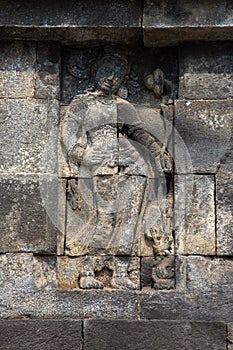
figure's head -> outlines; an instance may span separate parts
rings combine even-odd
[[[117,92],[121,85],[125,80],[127,75],[129,72],[129,66],[125,55],[120,51],[112,51],[108,50],[110,51],[105,52],[103,56],[99,59],[97,63],[96,80],[97,88],[106,94],[112,94]]]

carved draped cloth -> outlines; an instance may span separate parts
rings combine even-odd
[[[119,98],[108,98],[92,93],[75,97],[69,106],[63,123],[62,134],[63,148],[66,154],[68,163],[78,167],[79,173],[77,178],[70,180],[70,199],[68,211],[72,214],[72,224],[68,224],[66,246],[71,255],[98,254],[107,255],[123,255],[127,256],[140,255],[140,243],[146,229],[154,224],[159,218],[159,211],[157,203],[160,191],[165,191],[159,163],[146,146],[147,142],[152,150],[153,139],[143,128],[143,124],[139,117],[135,108],[128,102]]]

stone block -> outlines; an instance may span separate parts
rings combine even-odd
[[[37,45],[37,67],[35,89],[35,98],[52,99],[60,99],[60,69],[61,49],[59,44],[49,42],[45,43],[39,42]]]
[[[77,320],[21,320],[0,320],[0,327],[1,339],[0,350],[14,350],[18,349],[25,350],[38,350],[42,348],[46,350],[52,349],[56,350],[60,349],[69,350],[76,350],[81,349],[82,333],[82,328],[81,321]]]
[[[4,175],[0,177],[1,207],[1,225],[0,252],[38,252],[55,253],[57,249],[57,234],[62,234],[58,232],[64,232],[65,199],[61,197],[60,189],[61,183],[56,177],[31,175],[30,176],[22,175],[12,176],[14,175]]]
[[[71,318],[75,319],[80,318],[94,318],[99,319],[103,318],[120,319],[137,319],[138,317],[139,299],[136,293],[121,291],[55,291],[32,291],[29,283],[28,289],[22,292],[15,289],[13,294],[12,288],[7,290],[3,289],[1,290],[0,303],[1,318],[5,319],[26,317],[33,318],[52,318],[56,319]]]
[[[36,62],[36,44],[31,42],[2,42],[0,46],[1,47],[0,68],[0,98],[18,98],[33,97],[34,95],[35,74]]]
[[[118,2],[101,0],[98,4],[94,1],[87,3],[80,0],[76,1],[72,0],[66,3],[49,0],[45,2],[30,2],[23,0],[18,7],[15,3],[1,3],[4,10],[0,15],[0,20],[2,24],[1,39],[16,40],[14,39],[39,40],[48,40],[59,41],[66,44],[74,44],[79,42],[79,46],[83,43],[87,45],[108,42],[122,42],[127,43],[138,42],[141,38],[141,30],[142,4],[140,0],[132,0],[128,2],[120,0]]]
[[[174,138],[175,142],[175,161],[176,171],[179,173],[191,173],[195,172],[200,173],[215,173],[222,160],[226,155],[231,147],[232,143],[232,137],[233,103],[231,100],[207,101],[190,101],[177,101],[175,105],[175,124],[176,130]]]
[[[221,167],[216,176],[216,200],[217,222],[217,255],[228,255],[233,256],[233,177],[232,173],[221,171]]]
[[[226,349],[231,350],[233,349],[233,323],[229,323],[227,329],[228,327],[228,333],[227,337],[228,343],[228,348]]]
[[[143,22],[144,46],[173,45],[181,42],[195,40],[224,40],[231,39],[231,29],[233,9],[229,2],[215,0],[211,2],[211,12],[209,1],[205,0],[201,2],[192,0],[185,1],[185,3],[181,0],[174,1],[164,0],[144,0]]]
[[[216,43],[187,44],[180,48],[180,73],[179,96],[180,99],[192,99],[197,100],[205,99],[209,100],[214,99],[228,99],[233,97],[233,49],[231,43]]]
[[[175,178],[175,222],[174,222],[176,234],[175,239],[175,243],[178,254],[190,254],[213,255],[215,254],[215,213],[214,190],[215,192],[214,176],[210,175],[177,175]]]
[[[123,348],[131,350],[137,350],[141,349],[148,350],[161,349],[159,350],[175,349],[194,349],[198,350],[209,349],[224,350],[226,347],[226,328],[224,323],[216,322],[211,323],[182,321],[178,322],[172,321],[138,321],[118,320],[114,321],[108,320],[84,320],[84,329],[85,349],[90,350],[101,350],[114,349],[119,350]]]
[[[3,299],[12,292],[13,305],[14,301],[13,295],[27,294],[32,296],[34,292],[39,290],[48,291],[52,290],[56,285],[56,258],[49,256],[35,256],[31,253],[9,253],[5,254],[0,254],[0,264],[1,268],[0,279],[0,286],[1,294]],[[15,303],[17,303],[17,297],[15,297]]]
[[[233,322],[233,300],[232,289],[230,292],[222,290],[221,292],[201,291],[195,294],[189,293],[179,292],[172,290],[174,291],[164,291],[157,293],[143,293],[141,301],[141,311],[140,315],[142,319],[175,320],[188,320],[211,321],[216,321]]]
[[[222,293],[226,292],[233,294],[233,261],[220,258],[214,258],[195,256],[190,256],[182,259],[186,259],[187,283],[187,289],[191,292],[196,293],[218,293],[216,292]]]
[[[57,169],[57,154],[58,114],[59,108],[58,101],[54,100],[50,101],[46,100],[20,99],[0,99],[1,118],[1,124],[0,135],[1,143],[0,147],[1,153],[1,159],[0,172],[11,173],[15,172],[34,173],[56,173]]]

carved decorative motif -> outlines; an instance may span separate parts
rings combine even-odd
[[[172,216],[169,189],[172,167],[172,161],[167,149],[167,139],[164,143],[147,130],[135,106],[127,101],[128,95],[137,93],[141,90],[137,74],[131,70],[127,58],[127,49],[120,47],[105,47],[95,60],[80,59],[70,59],[67,69],[69,74],[79,80],[79,89],[69,105],[62,124],[61,139],[62,147],[72,178],[68,178],[68,199],[66,244],[65,251],[68,256],[85,257],[82,261],[79,278],[79,287],[83,289],[101,289],[107,285],[98,278],[104,270],[109,272],[111,288],[128,289],[138,289],[139,285],[130,273],[131,259],[139,259],[144,254],[141,245],[142,240],[151,247],[151,254],[155,256],[155,262],[151,276],[154,288],[171,289],[173,274],[168,272],[167,262],[171,264],[173,241],[171,223]],[[172,84],[165,78],[162,70],[157,69],[151,74],[145,75],[145,85],[154,92],[155,98],[162,98],[161,113],[166,117],[171,111],[165,103],[172,104]],[[77,177],[72,175],[72,168],[76,168]]]

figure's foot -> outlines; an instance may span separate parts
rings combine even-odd
[[[119,276],[113,276],[111,281],[111,285],[113,288],[129,290],[135,290],[137,289],[137,285],[132,282],[127,275],[121,275]]]
[[[80,288],[85,289],[102,289],[103,287],[103,283],[97,280],[92,276],[84,276],[80,278]]]

